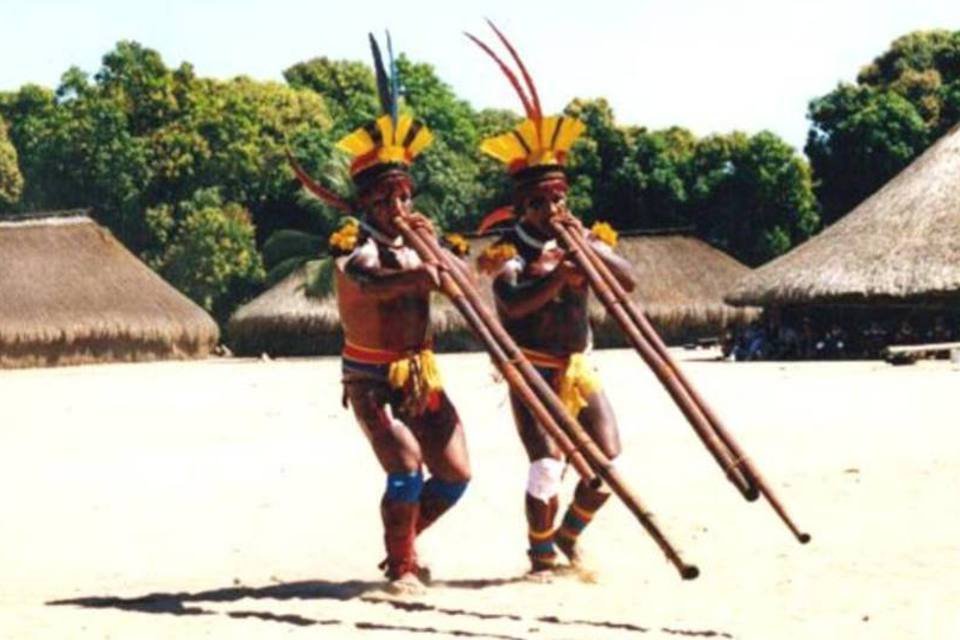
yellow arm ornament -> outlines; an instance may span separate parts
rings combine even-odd
[[[357,222],[351,219],[346,222],[339,230],[330,235],[328,242],[331,251],[336,253],[343,254],[351,252],[356,246],[359,234],[359,226]]]
[[[606,244],[612,248],[615,248],[618,242],[618,233],[609,223],[603,222],[597,222],[591,227],[590,231],[597,239]]]
[[[470,246],[466,239],[461,234],[451,233],[444,236],[445,243],[452,252],[459,257],[462,257],[468,255],[470,251]]]
[[[517,248],[512,243],[506,242],[492,244],[485,249],[477,259],[477,264],[479,271],[492,276],[499,272],[506,262],[518,255]]]

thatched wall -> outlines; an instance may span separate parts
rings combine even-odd
[[[738,309],[724,303],[721,297],[734,281],[748,271],[747,267],[703,242],[688,236],[673,234],[628,236],[621,239],[619,250],[636,265],[640,283],[633,296],[668,340],[674,341],[717,335],[728,325],[746,322],[756,316],[755,308]],[[230,347],[237,355],[301,355],[337,353],[343,345],[335,299],[332,295],[322,300],[306,298],[303,291],[305,274],[302,268],[238,310],[231,319],[227,330]],[[480,349],[459,313],[446,299],[437,294],[431,309],[431,322],[436,349],[446,351]],[[599,346],[624,345],[619,329],[597,301],[592,300],[590,312],[596,329],[596,341]],[[490,279],[481,275],[478,282],[479,291],[492,309],[493,302]],[[478,255],[493,239],[488,237],[470,239],[472,257]]]
[[[0,219],[0,367],[48,366],[102,362],[205,357],[216,344],[219,330],[210,316],[150,270],[104,229],[82,214],[74,213],[22,219]]]
[[[725,297],[730,303],[769,306],[784,306],[802,304],[871,304],[882,305],[947,304],[960,302],[960,126],[956,126],[887,184],[845,216],[813,238],[746,276]]]

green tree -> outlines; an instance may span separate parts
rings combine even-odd
[[[7,135],[7,127],[4,121],[0,116],[0,206],[5,207],[11,206],[20,198],[23,188],[23,179],[19,169],[17,152]]]
[[[960,32],[936,30],[909,33],[895,40],[888,49],[860,71],[855,85],[841,84],[834,91],[811,101],[808,114],[812,124],[805,149],[811,161],[818,186],[817,193],[823,208],[824,221],[829,223],[847,212],[889,180],[960,119]]]
[[[731,134],[710,136],[698,142],[693,157],[693,182],[690,189],[689,216],[700,235],[750,266],[756,266],[773,258],[810,236],[818,226],[819,220],[809,165],[786,143],[770,132],[762,132],[753,136],[736,132]]]
[[[148,215],[154,233],[169,240],[162,254],[154,256],[150,262],[169,282],[207,310],[221,323],[225,322],[234,308],[255,292],[265,275],[261,257],[256,248],[250,213],[240,204],[223,202],[216,189],[199,190],[190,200],[179,203],[175,208],[165,205],[152,209]]]
[[[333,121],[332,135],[338,138],[347,134],[379,114],[379,108],[373,71],[369,66],[357,61],[333,60],[325,57],[321,57],[295,64],[283,72],[284,77],[291,87],[301,89],[309,89],[323,96]]]
[[[636,181],[638,174],[630,156],[632,140],[628,131],[617,126],[612,108],[604,98],[590,100],[576,99],[570,103],[564,111],[566,115],[580,119],[586,126],[586,132],[574,146],[568,165],[571,187],[570,199],[572,208],[589,222],[598,219],[609,221],[621,228],[636,228],[638,224],[636,213],[636,197],[640,186]]]

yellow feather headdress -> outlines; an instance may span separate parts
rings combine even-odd
[[[390,72],[386,71],[378,44],[373,35],[369,36],[376,74],[378,94],[383,115],[359,128],[338,141],[337,147],[351,156],[350,174],[354,177],[367,170],[381,165],[409,167],[414,159],[433,139],[432,133],[422,122],[409,115],[399,115],[399,81],[390,38],[388,31],[387,38]]]
[[[489,24],[508,51],[522,74],[529,94],[525,91],[516,75],[490,47],[470,33],[465,34],[494,60],[518,94],[527,117],[512,130],[483,140],[480,147],[483,152],[503,163],[511,175],[517,175],[536,168],[557,169],[565,164],[567,155],[572,145],[585,130],[585,125],[577,119],[565,116],[543,117],[539,98],[536,88],[525,66],[513,46],[489,19]]]
[[[369,38],[373,55],[377,82],[377,90],[383,115],[368,123],[341,139],[336,146],[351,156],[350,175],[359,187],[369,179],[383,175],[378,169],[388,170],[396,168],[406,171],[416,156],[432,141],[433,136],[424,124],[411,116],[398,114],[399,85],[389,32],[387,42],[391,73],[387,75],[378,43],[371,33]],[[329,205],[345,213],[353,213],[356,203],[328,188],[315,180],[302,168],[288,148],[287,156],[296,176],[305,187]]]

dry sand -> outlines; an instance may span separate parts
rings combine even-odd
[[[526,466],[504,399],[482,354],[440,356],[448,388],[466,421],[475,477],[462,503],[420,541],[441,583],[420,599],[393,602],[382,595],[376,563],[382,556],[377,505],[384,479],[351,415],[339,407],[338,360],[220,361],[0,371],[0,483],[4,486],[0,527],[0,638],[428,638],[909,638],[960,638],[960,438],[958,366],[944,362],[897,368],[880,363],[735,364],[711,361],[701,353],[682,353],[684,368],[758,463],[813,543],[799,546],[765,503],[747,504],[727,482],[661,388],[631,352],[599,352],[597,362],[619,415],[626,452],[619,466],[686,558],[702,569],[698,581],[683,582],[622,505],[611,502],[583,537],[602,576],[599,585],[564,579],[546,586],[517,580],[525,568],[522,498]]]

